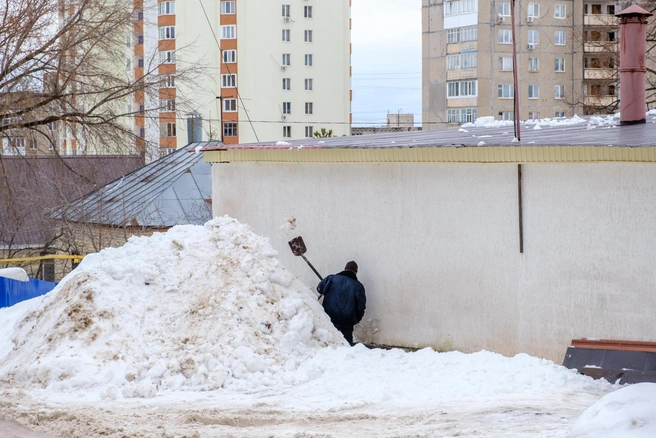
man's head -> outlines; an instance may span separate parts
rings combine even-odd
[[[354,261],[349,261],[345,266],[344,270],[353,272],[353,273],[357,274],[358,270],[358,266],[356,262]]]

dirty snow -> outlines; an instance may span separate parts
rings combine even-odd
[[[588,407],[619,387],[585,377],[552,362],[522,354],[511,358],[485,351],[473,353],[369,349],[360,344],[351,349],[333,327],[316,299],[317,295],[282,266],[268,240],[232,218],[222,216],[202,226],[182,226],[148,237],[134,237],[122,248],[110,248],[88,257],[49,294],[0,311],[4,329],[0,339],[0,436],[95,437],[303,437],[310,436],[341,437],[404,436],[567,437],[575,422]],[[18,431],[16,423],[2,423],[2,419],[17,422],[31,430],[31,435]],[[296,221],[290,216],[281,231],[288,231]],[[577,427],[587,429],[585,416]]]

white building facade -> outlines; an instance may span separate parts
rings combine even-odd
[[[193,113],[196,126],[194,140],[219,140],[231,144],[310,137],[321,128],[332,129],[334,135],[350,135],[351,70],[350,61],[350,0],[321,1],[313,0],[238,0],[193,2],[165,1],[150,9],[145,6],[142,27],[135,39],[143,45],[135,50],[136,56],[142,55],[142,69],[153,52],[162,64],[158,68],[163,80],[159,98],[159,120],[149,128],[147,120],[137,120],[137,129],[144,139],[170,150],[186,145],[193,138],[188,134],[189,119]],[[198,73],[191,81],[169,79],[182,69],[191,67]],[[138,95],[136,105],[150,105],[143,96]]]

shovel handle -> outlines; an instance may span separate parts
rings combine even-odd
[[[313,266],[305,256],[306,255],[301,254],[301,256],[313,271],[319,278],[321,280],[323,280],[323,278]]]

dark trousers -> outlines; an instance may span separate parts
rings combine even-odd
[[[337,330],[338,330],[342,333],[344,337],[351,346],[355,345],[353,341],[353,334],[354,326],[351,324],[347,324],[341,323],[334,321],[332,321]]]

